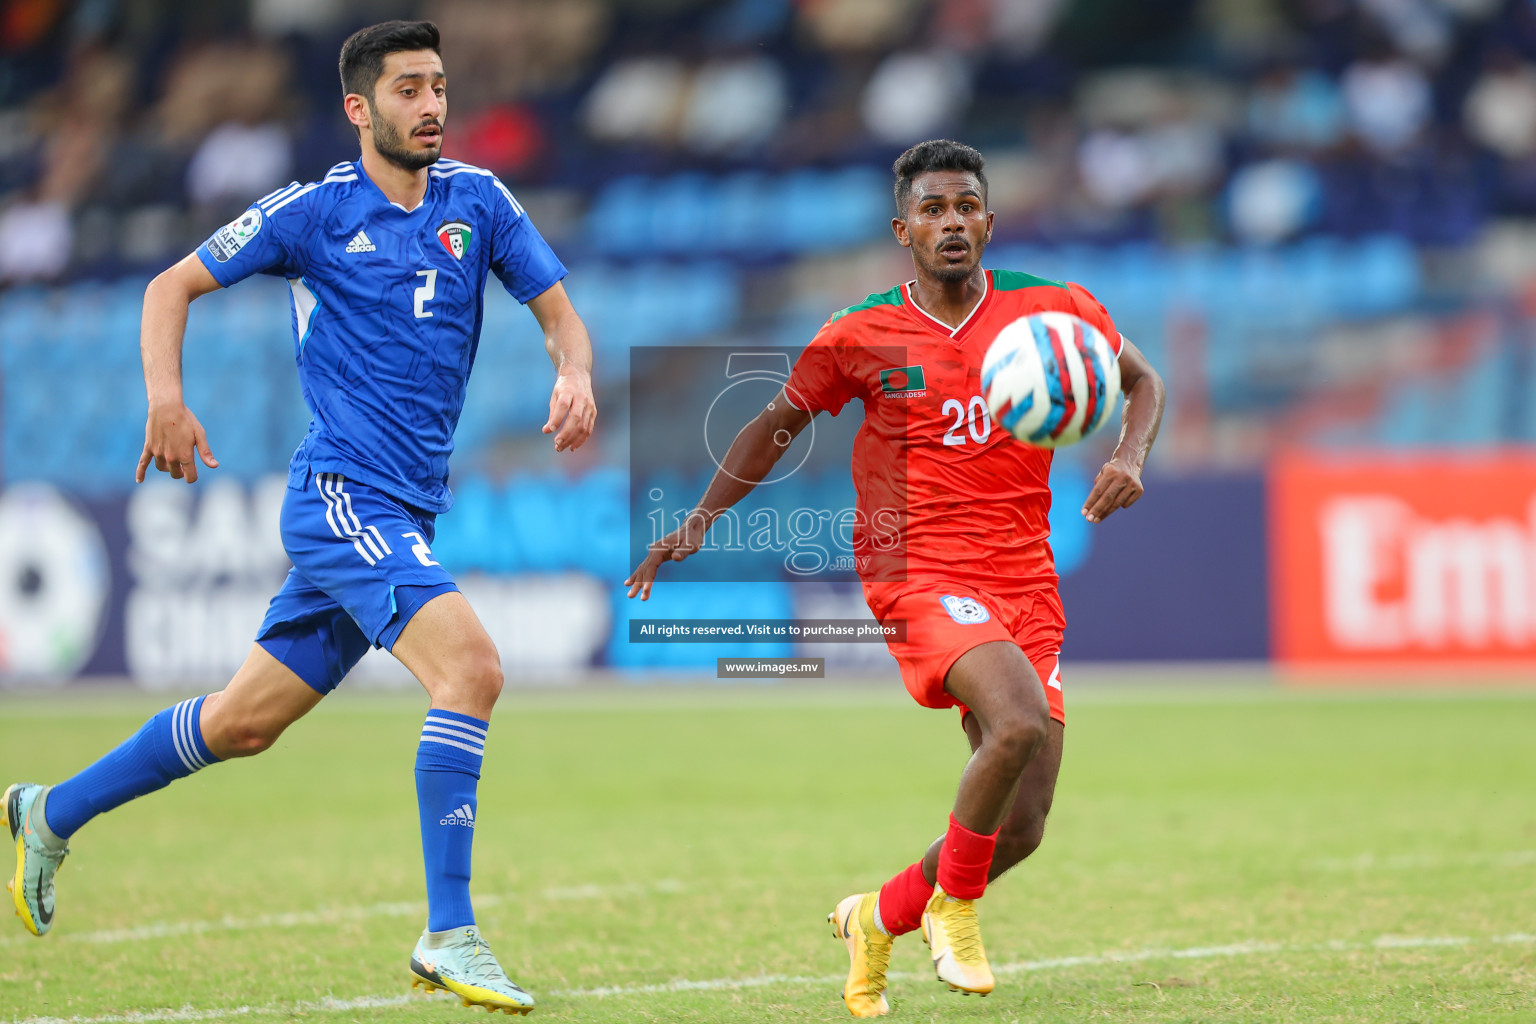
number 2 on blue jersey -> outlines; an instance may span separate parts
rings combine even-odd
[[[425,282],[415,289],[415,298],[414,309],[416,318],[428,318],[433,316],[432,312],[424,308],[425,303],[432,300],[435,295],[435,282],[438,271],[434,268],[416,271],[417,277],[425,277]]]

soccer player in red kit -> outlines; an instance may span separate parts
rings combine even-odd
[[[896,240],[911,251],[917,278],[833,315],[805,350],[780,394],[739,433],[696,509],[680,528],[656,543],[627,582],[630,596],[648,597],[659,564],[698,552],[711,522],[763,480],[798,433],[821,411],[835,415],[853,398],[865,406],[850,465],[859,498],[853,546],[867,601],[877,620],[905,624],[905,640],[889,643],[909,693],[926,708],[958,707],[973,753],[962,775],[945,834],[878,890],[846,897],[829,917],[852,957],[843,999],[854,1016],[884,1015],[887,964],[895,936],[922,928],[940,980],[959,992],[987,994],[995,983],[982,946],[975,906],[989,883],[1031,854],[1041,842],[1062,756],[1064,713],[1059,656],[1065,621],[1048,537],[1050,451],[1020,443],[990,421],[980,382],[983,355],[1001,328],[1019,318],[1048,310],[1074,314],[1099,328],[1117,354],[1125,400],[1119,444],[1096,478],[1081,514],[1095,524],[1142,495],[1141,470],[1158,430],[1164,403],[1162,379],[1085,289],[1012,271],[983,269],[981,259],[992,230],[981,154],[964,145],[939,139],[912,147],[895,162]],[[890,522],[898,522],[899,543],[890,544]]]

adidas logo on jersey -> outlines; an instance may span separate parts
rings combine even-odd
[[[360,230],[354,238],[346,246],[345,252],[351,254],[377,251],[375,246],[364,231]]]
[[[466,803],[440,820],[440,825],[455,825],[464,827],[473,828],[475,823],[474,810]]]

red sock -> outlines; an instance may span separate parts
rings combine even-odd
[[[896,936],[916,930],[920,925],[922,913],[933,893],[934,886],[923,877],[921,861],[906,868],[891,879],[880,889],[878,907],[880,923],[888,934]]]
[[[937,884],[948,895],[961,899],[978,899],[984,893],[999,831],[984,836],[961,825],[951,814],[938,861]]]

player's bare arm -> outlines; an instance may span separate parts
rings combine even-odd
[[[698,551],[708,530],[718,516],[738,502],[766,477],[802,430],[811,422],[813,415],[795,407],[781,390],[765,409],[739,432],[699,502],[680,527],[651,545],[647,557],[625,581],[630,598],[648,599],[659,565],[667,561],[681,561]]]
[[[1130,507],[1143,495],[1141,472],[1159,430],[1167,394],[1162,379],[1141,351],[1128,340],[1124,340],[1119,362],[1124,403],[1121,434],[1113,455],[1100,471],[1081,512],[1089,522],[1100,523],[1117,509]]]
[[[545,434],[555,433],[554,446],[556,451],[573,450],[580,447],[592,433],[596,416],[591,376],[593,360],[590,338],[584,324],[571,303],[561,283],[557,283],[527,303],[545,335],[545,347],[557,374],[550,401],[550,415],[542,430]]]
[[[210,469],[218,466],[201,423],[183,402],[181,355],[190,302],[221,287],[194,252],[155,278],[146,289],[141,326],[141,352],[148,402],[144,448],[136,470],[136,481],[142,483],[151,462],[156,469],[191,483],[198,479],[197,457]]]

